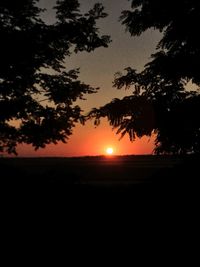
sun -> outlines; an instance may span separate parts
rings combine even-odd
[[[112,155],[113,153],[113,148],[112,147],[108,147],[106,150],[106,152],[108,155]]]

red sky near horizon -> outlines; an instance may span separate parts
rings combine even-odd
[[[121,155],[144,154],[152,154],[153,150],[153,138],[145,137],[138,139],[131,143],[127,135],[119,141],[120,135],[116,135],[116,131],[112,130],[106,121],[102,121],[101,125],[95,128],[92,122],[88,122],[85,126],[79,125],[74,129],[74,133],[70,138],[67,144],[59,143],[56,145],[49,145],[44,149],[40,149],[36,151],[29,145],[19,145],[18,150],[19,156],[24,157],[43,157],[47,156],[56,157],[86,156],[90,156],[105,155],[107,147],[112,147],[114,151],[113,150],[113,155]]]
[[[95,107],[97,108],[109,102],[114,98],[121,98],[131,93],[131,91],[119,90],[113,87],[114,74],[119,71],[123,72],[124,68],[130,66],[140,71],[149,59],[150,55],[155,51],[156,44],[160,36],[158,32],[148,31],[141,36],[136,38],[130,37],[129,33],[125,32],[125,27],[118,21],[122,10],[130,9],[130,1],[102,0],[100,2],[105,6],[105,11],[110,15],[99,22],[99,26],[101,34],[106,34],[111,36],[112,42],[108,48],[100,48],[90,53],[85,52],[74,54],[66,59],[65,65],[67,70],[80,67],[80,80],[95,87],[100,87],[99,93],[91,95],[85,95],[86,100],[78,102],[85,114]],[[116,135],[116,131],[112,131],[111,127],[105,119],[99,126],[95,128],[93,121],[86,122],[86,126],[78,125],[74,128],[73,133],[70,137],[67,144],[60,143],[56,145],[49,145],[44,149],[40,149],[35,152],[32,146],[24,145],[19,145],[18,150],[19,156],[57,156],[65,157],[69,156],[104,155],[107,147],[112,147],[115,155],[142,154],[152,154],[154,146],[153,143],[153,138],[144,137],[131,143],[127,135],[119,141],[120,135]],[[48,23],[53,23],[55,14],[52,8],[57,0],[40,0],[40,6],[47,9],[46,13],[42,17]],[[98,0],[80,0],[81,8],[84,12],[88,11]]]

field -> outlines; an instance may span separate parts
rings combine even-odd
[[[146,211],[151,216],[154,208],[157,215],[162,211],[165,216],[173,210],[173,214],[177,214],[181,209],[184,215],[186,210],[190,212],[197,211],[199,200],[199,168],[200,160],[199,156],[184,156],[180,157],[172,156],[116,156],[108,157],[101,156],[97,157],[63,158],[0,158],[1,177],[0,180],[1,188],[2,205],[9,212],[14,209],[17,214],[21,207],[24,215],[29,211],[42,214],[47,211],[52,215],[52,212],[62,214],[78,214],[79,220],[83,220],[87,213],[90,219],[96,211],[98,219],[101,213],[105,217],[105,210],[109,218],[114,210],[116,216],[126,210],[129,215],[130,210],[136,214]]]
[[[124,187],[138,185],[161,185],[184,183],[186,179],[189,184],[191,181],[195,182],[198,178],[198,167],[200,162],[199,157],[191,156],[184,157],[170,156],[116,156],[106,157],[102,156],[92,157],[68,158],[0,158],[1,174],[1,182],[18,185],[20,183],[32,185],[58,185],[80,187],[114,187]]]

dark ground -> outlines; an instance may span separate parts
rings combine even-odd
[[[25,192],[28,191],[52,191],[57,193],[62,191],[62,195],[66,191],[75,194],[93,194],[114,192],[125,193],[144,191],[157,193],[169,191],[169,192],[186,190],[193,190],[198,188],[200,156],[188,156],[135,156],[91,157],[69,158],[0,158],[0,162],[1,172],[0,176],[1,188],[17,190]]]
[[[179,231],[181,237],[185,237],[185,230],[190,235],[198,224],[200,196],[199,191],[199,168],[200,160],[199,156],[176,157],[168,156],[122,156],[116,157],[52,158],[0,158],[0,164],[1,172],[0,177],[1,217],[9,231],[20,233],[18,229],[28,229],[28,233],[36,230],[45,231],[48,237],[51,238],[51,231],[62,234],[68,224],[68,230],[73,229],[73,233],[84,234],[86,239],[89,232],[100,233],[101,228],[108,232],[112,231],[114,236],[118,232],[130,234],[133,230],[134,235],[140,231],[151,234],[151,241],[154,237],[154,231],[162,226],[162,238],[166,238],[173,227],[175,232]]]

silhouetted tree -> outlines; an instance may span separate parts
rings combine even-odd
[[[60,0],[56,2],[56,23],[48,25],[42,20],[40,15],[43,11],[37,5],[38,0],[22,0],[18,1],[8,0],[0,0],[0,35],[1,39],[0,52],[0,152],[16,153],[16,144],[21,143],[32,144],[36,149],[50,143],[65,142],[71,134],[75,122],[79,121],[82,117],[80,107],[73,103],[78,99],[82,99],[84,94],[94,93],[97,89],[85,84],[78,80],[79,69],[66,71],[64,65],[64,60],[74,52],[85,51],[89,52],[99,47],[106,47],[110,41],[108,36],[99,36],[98,29],[96,23],[99,18],[104,18],[106,15],[101,4],[95,4],[94,8],[86,14],[81,14],[79,8],[79,2],[76,0]]]
[[[196,0],[132,0],[132,10],[122,12],[121,20],[132,36],[136,36],[140,35],[149,28],[153,28],[162,32],[162,37],[157,46],[157,52],[151,56],[151,61],[146,64],[143,71],[138,72],[130,67],[126,69],[126,74],[117,73],[114,82],[114,86],[119,89],[123,87],[128,88],[133,88],[133,96],[128,96],[121,100],[115,99],[110,103],[98,109],[93,109],[88,116],[96,119],[94,123],[98,124],[101,117],[107,117],[111,125],[123,136],[128,133],[132,142],[136,136],[141,137],[145,135],[150,136],[154,133],[156,134],[155,147],[155,153],[177,153],[200,152],[200,122],[199,118],[200,110],[200,97],[199,93],[200,79],[200,40],[198,36],[199,28],[200,6],[200,2]],[[192,91],[189,85],[196,85],[196,90]]]

